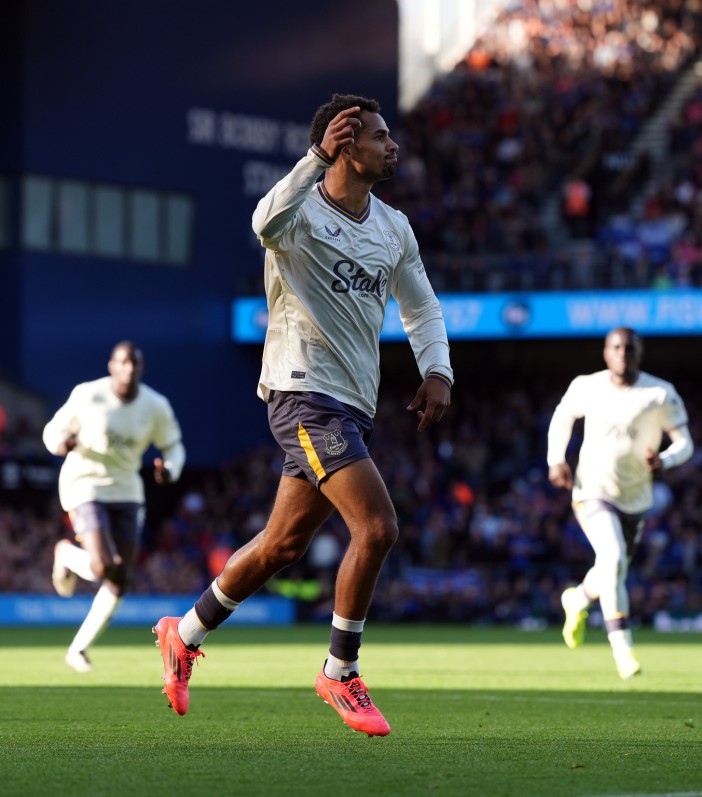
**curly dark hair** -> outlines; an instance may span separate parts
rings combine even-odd
[[[334,94],[331,100],[318,108],[313,117],[310,128],[310,144],[321,145],[326,130],[331,120],[340,112],[351,107],[358,106],[363,111],[374,113],[380,113],[381,105],[374,99],[348,94]]]

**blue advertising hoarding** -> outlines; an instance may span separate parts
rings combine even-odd
[[[450,340],[520,338],[583,337],[600,336],[615,326],[631,326],[644,335],[665,336],[702,334],[702,289],[664,291],[599,291],[474,294],[439,295]],[[239,343],[261,343],[264,339],[267,320],[267,309],[264,297],[245,297],[233,300],[231,333],[233,340]],[[406,339],[396,302],[391,298],[380,341],[389,342]]]
[[[78,595],[68,601],[54,595],[18,594],[2,594],[0,598],[0,627],[19,626],[80,625],[89,610],[93,600],[93,595]],[[192,607],[198,595],[127,595],[112,620],[114,626],[138,626],[149,627],[162,616],[181,616]],[[252,596],[228,619],[230,623],[250,626],[273,625],[290,625],[296,621],[296,606],[293,600],[277,596]]]

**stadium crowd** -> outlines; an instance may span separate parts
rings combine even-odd
[[[650,228],[669,226],[670,245],[685,238],[691,224],[667,219],[673,208],[661,208],[655,225],[650,223],[654,198],[642,212],[629,204],[651,175],[648,155],[632,155],[631,144],[699,53],[702,33],[702,6],[695,0],[522,0],[508,3],[453,71],[439,78],[416,106],[402,115],[392,130],[402,152],[396,179],[381,186],[381,196],[409,216],[437,291],[482,291],[528,289],[575,289],[599,287],[659,287],[662,251],[646,246]],[[649,189],[656,195],[686,195],[691,214],[701,198],[690,186],[690,172],[695,172],[695,131],[688,124],[698,105],[693,98],[680,120],[671,119],[670,153],[676,153],[677,176]],[[631,216],[630,226],[643,225],[635,267],[619,262],[616,246],[581,247],[577,241],[605,239],[612,214]]]
[[[546,431],[561,385],[492,383],[457,392],[448,417],[429,434],[416,435],[413,417],[396,412],[405,397],[386,387],[379,405],[372,450],[390,490],[400,521],[401,536],[383,571],[371,613],[376,619],[398,621],[455,621],[486,624],[505,623],[534,627],[561,622],[560,595],[564,587],[580,579],[591,563],[591,551],[571,512],[569,493],[552,489],[546,477],[545,451]],[[172,511],[149,514],[143,552],[136,574],[135,593],[197,593],[207,586],[233,548],[253,537],[265,523],[282,464],[278,450],[272,442],[225,463],[218,471],[187,474]],[[678,388],[686,399],[697,451],[691,462],[656,479],[656,506],[647,519],[643,540],[630,573],[632,616],[648,624],[662,612],[680,617],[702,615],[702,429],[694,421],[702,416],[702,404],[691,387],[681,383]],[[5,592],[28,591],[50,594],[53,543],[66,532],[65,520],[54,498],[39,512],[29,506],[0,508],[0,588]],[[268,585],[271,592],[297,597],[301,618],[328,620],[334,577],[347,538],[344,525],[332,518],[318,535],[304,559]]]
[[[669,125],[668,134],[669,145],[664,173],[649,181],[645,187],[639,213],[626,212],[613,214],[598,230],[597,241],[608,266],[618,273],[620,282],[631,287],[666,289],[702,286],[702,120],[702,86],[698,86]]]

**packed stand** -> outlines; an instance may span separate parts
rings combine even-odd
[[[645,177],[646,159],[628,162],[627,149],[700,47],[702,8],[691,0],[516,0],[508,3],[455,69],[437,80],[415,108],[401,116],[393,131],[402,152],[397,177],[382,185],[381,197],[408,214],[437,291],[458,291],[611,287],[604,257],[593,257],[587,275],[573,265],[568,239],[593,238],[601,221],[598,208],[615,209],[629,196],[634,179]],[[545,215],[546,204],[555,196],[562,209],[562,222],[569,231],[562,246],[553,246]]]
[[[662,173],[647,183],[640,208],[612,215],[598,230],[598,240],[607,257],[607,265],[618,283],[635,287],[661,289],[702,287],[702,79],[669,126],[667,155]]]

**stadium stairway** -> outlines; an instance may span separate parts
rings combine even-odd
[[[661,177],[668,165],[669,139],[668,131],[671,124],[680,112],[683,106],[698,86],[702,85],[702,59],[697,61],[681,75],[668,97],[661,105],[657,113],[649,120],[631,145],[632,160],[643,154],[648,155],[651,170],[649,177],[642,191],[635,196],[630,207],[630,217],[641,218],[648,189],[659,183]]]

